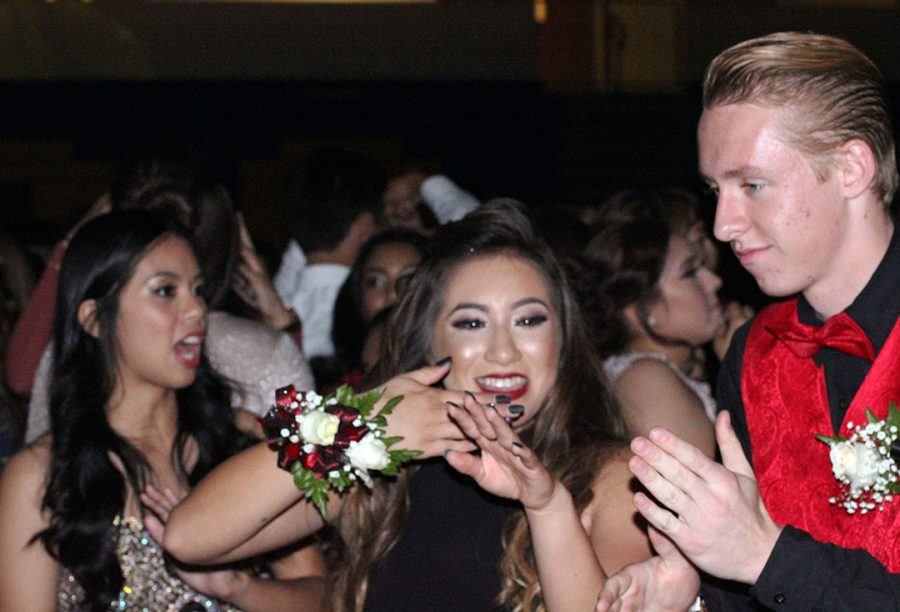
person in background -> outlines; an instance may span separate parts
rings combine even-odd
[[[274,279],[275,288],[283,301],[296,312],[303,327],[303,350],[308,359],[334,355],[334,347],[330,338],[334,304],[338,292],[365,241],[376,231],[376,216],[381,206],[386,180],[385,172],[373,161],[358,153],[337,149],[321,149],[312,152],[290,176],[287,187],[288,220],[292,239],[282,257],[281,265]]]
[[[298,602],[310,601],[309,609],[317,609],[322,595],[322,560],[314,547],[271,566],[275,578],[263,578],[240,567],[200,570],[168,565],[157,540],[163,539],[169,509],[211,468],[255,439],[262,432],[251,414],[231,411],[226,386],[210,367],[202,351],[206,319],[202,274],[187,233],[169,218],[140,209],[102,215],[84,225],[74,237],[61,265],[54,331],[54,364],[51,382],[51,432],[17,454],[2,473],[0,489],[0,605],[3,610],[162,609],[208,603],[211,597],[222,610],[296,610]]]
[[[380,224],[389,228],[407,228],[429,236],[439,225],[459,219],[479,206],[480,202],[471,194],[462,189],[445,175],[439,174],[428,175],[416,170],[408,170],[393,177],[388,183],[383,196],[383,205]]]
[[[4,361],[9,358],[8,347],[9,336],[22,308],[26,302],[34,284],[34,274],[27,252],[10,236],[0,231],[0,360]],[[21,447],[24,437],[27,404],[10,392],[5,384],[0,384],[0,472],[13,454]]]
[[[426,245],[426,238],[414,230],[394,229],[378,233],[366,242],[339,292],[335,302],[334,321],[331,334],[336,351],[333,367],[341,379],[348,376],[360,383],[364,372],[362,356],[364,346],[371,323],[381,311],[394,305],[422,258]],[[327,389],[329,377],[318,371],[313,372],[319,389]]]
[[[732,329],[744,321],[726,321],[718,295],[721,280],[709,266],[709,256],[695,230],[692,201],[676,190],[627,191],[616,194],[597,210],[596,234],[584,250],[578,284],[594,342],[604,360],[604,368],[623,407],[631,435],[646,435],[654,425],[667,426],[711,456],[716,452],[712,425],[717,409],[708,382],[693,379],[697,355],[725,329]]]

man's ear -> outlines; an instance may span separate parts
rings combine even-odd
[[[872,187],[872,184],[876,177],[878,169],[878,163],[875,155],[869,144],[860,139],[851,139],[841,146],[838,153],[838,170],[846,198],[854,198],[860,196]]]
[[[88,299],[83,301],[79,306],[77,312],[77,316],[80,326],[90,335],[95,338],[99,336],[99,325],[96,319],[96,300],[92,299]]]

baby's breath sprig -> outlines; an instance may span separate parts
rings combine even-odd
[[[840,504],[848,514],[865,514],[876,509],[880,511],[884,509],[884,504],[892,501],[895,494],[900,493],[900,470],[898,466],[896,445],[900,436],[900,412],[895,402],[890,402],[886,417],[880,420],[870,410],[866,409],[867,423],[858,425],[848,422],[848,430],[852,432],[849,438],[817,434],[816,438],[830,446],[830,459],[834,476],[841,484],[841,495],[828,499],[831,504]]]

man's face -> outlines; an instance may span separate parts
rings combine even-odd
[[[698,127],[700,172],[718,197],[714,231],[716,238],[729,243],[740,262],[755,278],[763,292],[773,296],[784,296],[802,292],[810,299],[817,294],[840,289],[840,276],[847,264],[849,223],[838,172],[830,168],[825,181],[819,179],[805,156],[781,137],[778,125],[785,119],[784,111],[742,103],[715,106],[704,111]]]

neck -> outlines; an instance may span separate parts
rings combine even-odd
[[[693,348],[686,344],[663,344],[645,335],[635,338],[627,344],[626,349],[630,352],[639,352],[663,354],[666,358],[680,370],[685,373],[689,371],[693,354]]]
[[[136,389],[133,384],[126,391],[118,384],[107,406],[107,417],[113,430],[123,437],[132,440],[159,440],[170,443],[174,439],[177,428],[177,419],[178,415],[176,394],[174,390],[151,386]]]
[[[845,234],[853,238],[837,250],[834,272],[823,282],[815,284],[804,292],[805,297],[821,320],[826,320],[830,317],[843,311],[851,304],[866,286],[885,255],[890,243],[894,228],[892,220],[884,208],[880,206],[878,214],[872,214],[865,225],[857,230],[852,228]]]

